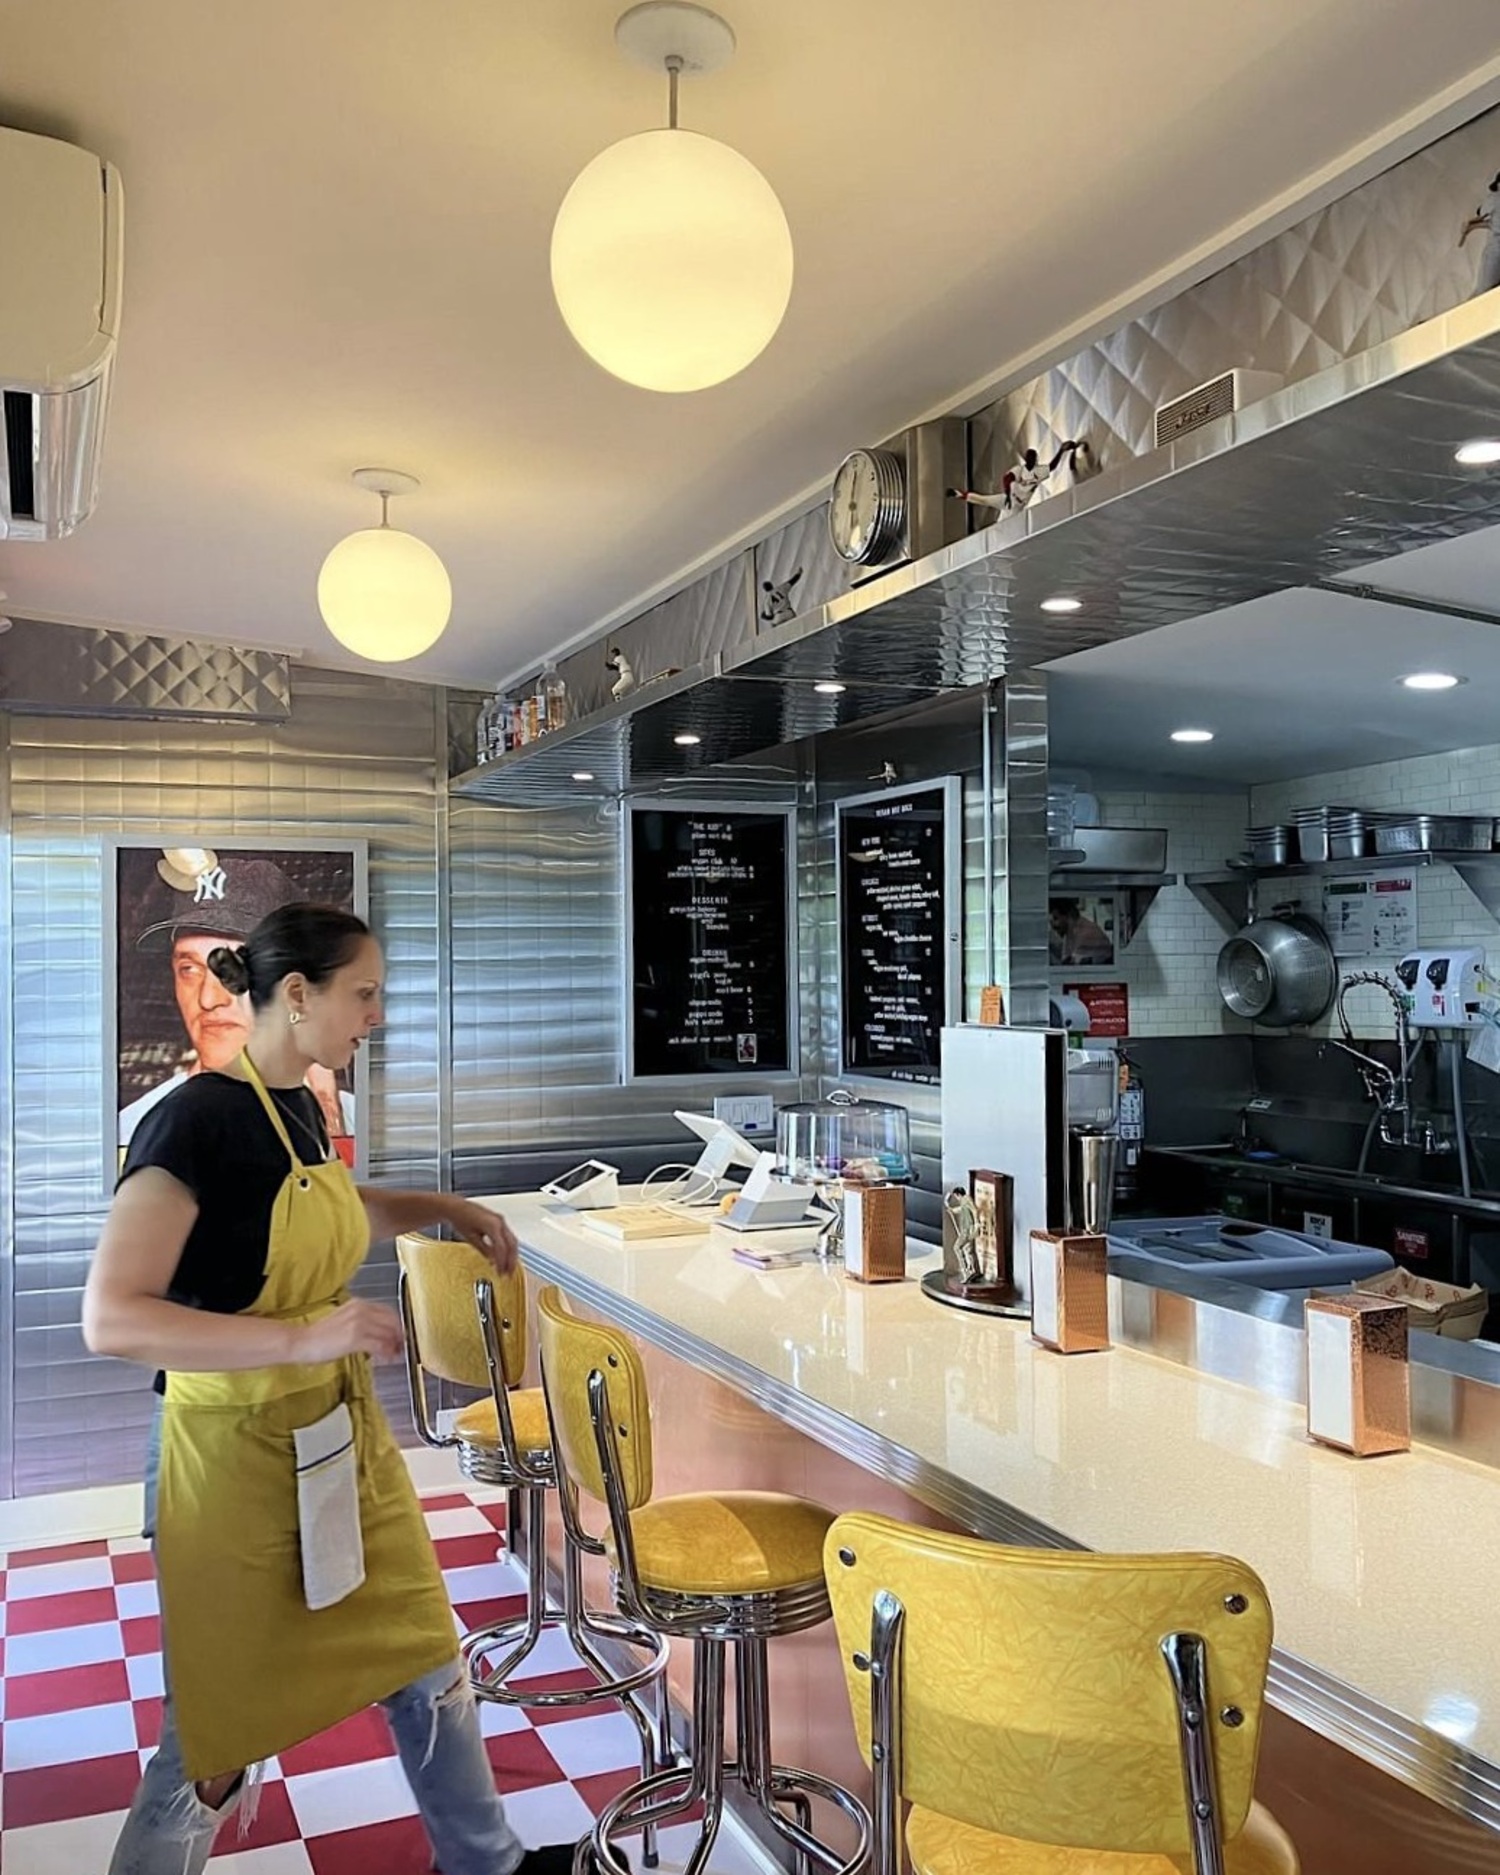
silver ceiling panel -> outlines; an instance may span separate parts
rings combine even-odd
[[[627,788],[730,761],[891,708],[902,699],[973,686],[1077,651],[1358,569],[1421,545],[1500,523],[1500,475],[1457,466],[1453,449],[1477,432],[1500,430],[1500,296],[1487,294],[1167,446],[1133,458],[925,559],[842,596],[616,707],[628,726],[609,785]],[[463,790],[515,801],[544,770],[554,770],[612,723],[563,733],[554,749],[529,751],[463,780]],[[1084,609],[1070,618],[1043,614],[1041,600],[1060,592],[1081,598]],[[818,698],[811,686],[820,679],[850,685],[841,698]],[[703,739],[687,749],[672,740],[686,729]]]

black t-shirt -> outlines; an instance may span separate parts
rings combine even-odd
[[[145,1167],[163,1168],[194,1194],[199,1210],[166,1294],[168,1300],[217,1313],[238,1313],[251,1306],[263,1287],[274,1202],[292,1167],[287,1153],[251,1084],[211,1071],[195,1075],[142,1116],[131,1140],[120,1183]],[[315,1164],[328,1156],[328,1135],[317,1099],[308,1088],[269,1089],[300,1159]]]

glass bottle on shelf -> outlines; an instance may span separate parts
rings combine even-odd
[[[477,715],[475,733],[475,759],[477,765],[483,765],[492,759],[496,712],[499,698],[490,697],[481,705]]]
[[[567,725],[570,713],[570,702],[565,681],[554,662],[549,660],[542,669],[541,688],[545,703],[546,725],[547,731],[555,731]]]

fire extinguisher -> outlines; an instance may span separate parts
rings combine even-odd
[[[1143,1079],[1134,1063],[1122,1048],[1119,1054],[1118,1144],[1114,1193],[1116,1203],[1128,1203],[1136,1197],[1139,1185],[1139,1165],[1145,1141],[1145,1091]]]

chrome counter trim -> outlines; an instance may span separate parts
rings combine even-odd
[[[1076,1549],[1085,1547],[970,1485],[857,1422],[812,1401],[807,1396],[579,1272],[567,1262],[523,1242],[522,1259],[529,1272],[606,1313],[611,1321],[738,1390],[754,1403],[833,1452],[903,1487],[915,1498],[980,1537],[1021,1546]],[[1345,1683],[1278,1648],[1273,1648],[1267,1696],[1275,1708],[1450,1810],[1488,1828],[1500,1830],[1500,1768],[1429,1726],[1419,1725],[1371,1701]]]

